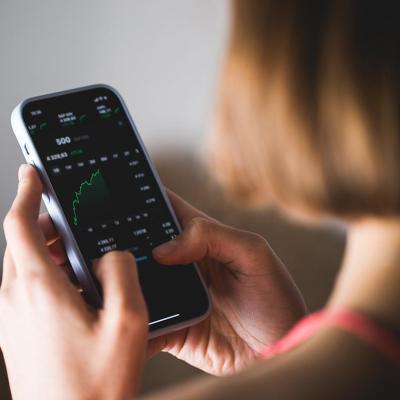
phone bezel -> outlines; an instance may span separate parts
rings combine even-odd
[[[53,188],[49,177],[33,142],[23,119],[22,111],[26,104],[35,101],[42,100],[93,89],[107,89],[114,93],[120,101],[135,135],[152,172],[161,191],[162,196],[180,233],[182,229],[171,204],[165,188],[151,160],[133,119],[127,107],[125,102],[119,92],[111,86],[104,84],[95,84],[29,98],[21,102],[16,106],[11,115],[11,124],[19,145],[27,163],[33,164],[40,173],[44,186],[44,192],[42,196],[44,203],[57,230],[64,243],[67,255],[78,280],[84,289],[86,300],[95,307],[101,307],[102,302],[100,294],[85,262],[75,238]],[[209,316],[211,309],[211,303],[208,290],[197,264],[194,263],[199,278],[207,297],[208,306],[204,313],[198,316],[174,324],[172,321],[170,325],[149,332],[149,338],[155,337],[191,326],[200,322]],[[26,151],[26,145],[30,151],[28,155]]]

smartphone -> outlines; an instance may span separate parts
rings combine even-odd
[[[141,285],[149,313],[149,330],[152,337],[195,324],[206,317],[210,308],[209,297],[203,280],[196,265],[161,266],[152,257],[152,248],[175,237],[180,231],[180,226],[156,171],[149,157],[123,99],[116,90],[106,85],[94,85],[28,99],[19,104],[12,113],[11,123],[19,144],[27,162],[34,165],[40,174],[45,188],[42,198],[58,232],[64,243],[69,261],[82,288],[86,301],[95,307],[102,307],[101,290],[92,272],[91,267],[93,260],[112,250],[126,250],[132,252],[137,262]]]

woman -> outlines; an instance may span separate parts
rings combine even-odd
[[[163,265],[198,261],[210,289],[214,308],[209,319],[191,328],[147,342],[147,316],[137,277],[134,259],[124,252],[109,252],[94,267],[104,292],[104,308],[97,313],[87,307],[60,266],[66,263],[65,254],[47,215],[38,215],[42,187],[34,169],[24,166],[20,168],[18,194],[4,224],[8,245],[4,260],[4,276],[0,294],[0,343],[4,353],[14,399],[125,399],[136,395],[145,358],[163,349],[209,373],[229,376],[216,380],[204,379],[151,397],[157,399],[211,399],[276,398],[282,399],[391,398],[399,394],[400,336],[400,267],[400,157],[399,153],[400,33],[394,2],[350,1],[275,1],[237,0],[233,2],[233,21],[230,44],[223,75],[214,140],[216,170],[237,198],[252,204],[275,203],[291,214],[309,221],[330,215],[348,222],[349,232],[345,258],[333,292],[323,312],[308,318],[302,298],[284,267],[262,237],[222,225],[198,211],[173,194],[169,195],[185,229],[176,240],[154,249],[154,255]]]

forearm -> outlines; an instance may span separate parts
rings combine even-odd
[[[380,356],[374,353],[363,343],[343,332],[333,329],[326,329],[311,340],[290,353],[267,361],[260,361],[250,368],[238,374],[224,378],[217,378],[206,377],[148,396],[144,400],[192,400],[217,399],[221,400],[250,399],[254,400],[270,398],[307,400],[311,398],[338,399],[364,399],[377,394],[381,389],[379,382],[387,381],[389,369]],[[384,390],[392,390],[385,386]]]

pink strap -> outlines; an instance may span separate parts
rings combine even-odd
[[[377,351],[396,364],[400,364],[400,339],[390,331],[386,329],[380,324],[360,313],[348,310],[321,310],[323,311],[311,314],[303,319],[298,323],[280,340],[271,346],[266,348],[262,353],[263,358],[270,358],[279,354],[286,353],[305,341],[318,331],[322,325],[328,325],[336,327],[346,331],[356,336],[367,343]]]

